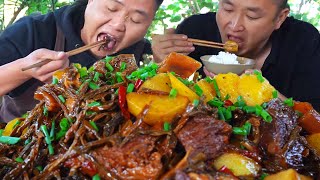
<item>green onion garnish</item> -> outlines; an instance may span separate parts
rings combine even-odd
[[[232,118],[232,113],[231,108],[227,108],[224,114],[225,120],[228,120]]]
[[[172,88],[169,94],[170,99],[171,98],[175,98],[176,97],[178,93],[177,89],[173,88]]]
[[[251,106],[244,106],[243,109],[246,113],[256,113],[256,109],[258,108]]]
[[[108,63],[105,64],[105,65],[107,69],[111,72],[115,69]]]
[[[283,103],[290,107],[293,107],[294,105],[293,98],[289,98],[287,99],[286,99],[282,102],[285,102]]]
[[[2,135],[4,130],[2,129],[0,129],[0,138]]]
[[[167,122],[164,122],[164,126],[163,127],[164,131],[170,131],[171,127],[171,124]]]
[[[203,91],[198,84],[195,84],[194,87],[196,94],[201,97],[203,95]]]
[[[41,172],[42,170],[43,172],[43,167],[39,165],[39,166],[36,167],[37,170]]]
[[[94,71],[95,70],[94,66],[92,66],[88,69],[88,73],[90,73]]]
[[[63,118],[63,120],[62,118],[59,124],[59,125],[61,129],[66,131],[67,130],[69,129],[70,125],[68,120],[66,119],[68,118]]]
[[[50,133],[50,138],[52,142],[54,140],[55,132],[55,119],[54,121],[53,119]]]
[[[40,128],[42,132],[43,132],[45,136],[45,140],[48,145],[49,153],[51,155],[55,154],[54,153],[54,150],[52,145],[51,142],[50,136],[47,129],[46,125],[41,125]]]
[[[121,62],[120,69],[121,72],[125,70],[126,68],[126,63],[125,62]]]
[[[27,118],[29,114],[27,113],[24,114],[20,117],[24,118]]]
[[[221,107],[218,107],[218,118],[221,120],[226,120],[225,116],[224,115],[225,108]]]
[[[66,101],[65,98],[61,95],[58,95],[59,100],[63,103],[67,102]]]
[[[100,180],[101,179],[99,175],[100,174],[97,174],[93,176],[92,179],[93,180]]]
[[[43,115],[47,117],[48,115],[48,109],[45,105],[43,108]]]
[[[212,79],[212,82],[214,86],[214,88],[216,92],[216,96],[220,99],[221,98],[221,94],[217,83],[215,79]]]
[[[80,77],[82,78],[87,76],[88,75],[87,68],[86,67],[82,67],[81,70],[80,68],[78,72],[80,73]]]
[[[206,81],[209,83],[213,83],[213,79],[209,77],[206,77],[205,80]]]
[[[276,90],[272,92],[273,98],[278,98],[278,91]]]
[[[23,158],[19,157],[15,158],[15,161],[21,163],[25,162],[24,161]]]
[[[93,81],[96,82],[100,79],[98,78],[102,75],[98,72],[95,72],[94,76]]]
[[[118,83],[120,83],[124,81],[123,76],[122,78],[122,73],[120,72],[116,72],[116,79]]]
[[[255,70],[254,73],[259,81],[262,83],[266,80],[264,79],[261,72],[257,70]]]
[[[31,139],[26,139],[24,143],[26,145],[30,143],[31,141]]]
[[[259,180],[264,180],[268,175],[269,177],[269,174],[264,172],[263,172],[260,177]]]
[[[114,58],[111,56],[106,56],[105,58],[105,62],[108,63]]]
[[[17,120],[13,127],[13,130],[17,125],[18,127],[21,123],[21,122],[19,119],[18,122]]]
[[[58,84],[59,80],[55,77],[53,77],[52,82],[52,84]]]
[[[214,98],[214,99],[207,102],[210,106],[219,107],[223,106],[224,104],[224,102],[223,102],[217,98]]]
[[[14,144],[18,143],[20,140],[20,138],[16,137],[5,136],[1,136],[0,139],[0,143],[13,145]]]
[[[242,127],[233,127],[233,132],[234,134],[246,136],[250,134],[251,128],[252,126],[250,122],[246,122]]]
[[[242,107],[246,105],[246,104],[242,96],[238,96],[237,101],[234,105],[237,107]]]
[[[89,104],[88,103],[88,107],[95,107],[103,105],[99,102],[95,101],[93,102]]]
[[[199,105],[199,100],[198,99],[194,99],[193,102],[193,106],[196,107]]]
[[[100,86],[93,82],[89,82],[89,85],[90,89],[95,90],[100,88]]]
[[[187,80],[189,79],[184,79],[180,77],[177,77],[181,82],[187,86],[193,85],[195,83],[192,81]]]
[[[134,88],[134,84],[130,83],[127,88],[127,93],[129,93],[133,92]]]
[[[265,110],[262,110],[261,115],[261,116],[265,122],[271,123],[272,122],[272,118],[270,114]]]
[[[79,71],[80,68],[81,70],[81,64],[77,63],[73,63],[73,66]]]
[[[93,121],[89,121],[90,125],[98,132],[99,130],[95,122]]]

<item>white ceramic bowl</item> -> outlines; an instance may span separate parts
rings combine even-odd
[[[255,61],[252,59],[241,57],[237,57],[237,62],[238,60],[239,64],[222,64],[208,61],[212,55],[204,55],[206,56],[201,56],[200,58],[207,70],[214,73],[215,74],[226,73],[231,72],[239,75],[243,73],[246,69],[253,69],[255,65]]]

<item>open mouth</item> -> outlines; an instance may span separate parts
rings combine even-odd
[[[116,38],[109,34],[105,33],[100,33],[97,38],[97,41],[104,40],[107,42],[101,46],[100,46],[99,50],[103,50],[108,51],[112,50],[116,46],[117,42]]]

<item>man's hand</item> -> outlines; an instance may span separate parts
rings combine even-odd
[[[37,79],[43,82],[46,82],[51,80],[53,73],[57,70],[65,68],[69,66],[69,62],[67,54],[64,52],[58,52],[46,49],[38,49],[31,53],[26,57],[22,59],[23,61],[24,67],[26,67],[30,65],[46,59],[48,59],[52,60],[52,61],[40,67],[30,69],[25,72],[27,76],[29,76]]]
[[[171,28],[172,29],[167,29],[163,35],[153,35],[152,40],[152,47],[154,60],[158,63],[163,61],[167,55],[168,55],[172,52],[182,53],[183,54],[187,55],[192,52],[193,52],[195,48],[191,42],[187,41],[188,37],[186,35],[180,34],[175,34],[175,30]]]

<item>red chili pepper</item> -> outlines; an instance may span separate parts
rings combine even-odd
[[[229,100],[225,100],[224,102],[224,106],[227,107],[233,105],[233,103]]]
[[[137,80],[134,85],[135,90],[138,90],[143,83],[144,82],[140,79],[137,79]]]
[[[128,111],[126,101],[126,88],[123,86],[119,86],[118,94],[119,100],[119,105],[123,115],[126,119],[130,119],[130,113]]]
[[[225,166],[223,166],[217,171],[222,172],[228,174],[229,174],[235,177],[235,176],[232,171]]]

